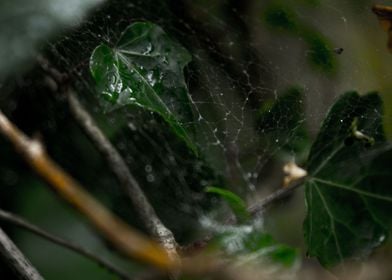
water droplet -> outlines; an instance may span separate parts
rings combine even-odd
[[[149,173],[152,172],[152,166],[150,165],[146,165],[145,167],[145,171]]]
[[[157,80],[155,79],[153,71],[149,71],[147,74],[147,80],[151,86],[154,86],[156,84]]]
[[[155,176],[153,174],[149,174],[149,176],[148,174],[146,178],[149,183],[150,181],[150,183],[155,181]]]
[[[128,122],[128,126],[132,131],[136,131],[137,129],[137,128],[131,121],[129,124]]]
[[[143,55],[147,55],[151,53],[153,48],[151,43],[149,43],[146,48],[145,53],[144,51]]]

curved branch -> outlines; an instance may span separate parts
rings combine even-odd
[[[91,116],[79,101],[72,90],[68,90],[67,94],[69,106],[74,117],[81,127],[105,158],[110,168],[115,175],[126,193],[132,202],[150,234],[161,243],[168,253],[175,261],[178,257],[176,250],[177,244],[172,232],[164,225],[157,215],[154,209],[145,195],[139,184],[129,169],[121,155],[102,132]]]
[[[38,272],[25,257],[17,247],[0,227],[0,254],[8,265],[9,265],[19,279],[24,280],[43,280],[43,278]]]
[[[45,180],[58,192],[60,196],[73,206],[86,217],[97,230],[100,233],[116,248],[130,258],[137,258],[140,260],[153,265],[163,270],[174,269],[178,264],[171,259],[163,248],[137,231],[132,228],[123,221],[113,214],[104,206],[92,196],[73,178],[69,175],[49,157],[41,143],[28,137],[11,123],[4,114],[0,110],[0,131],[15,147],[21,154],[27,163]]]
[[[66,248],[86,257],[90,259],[111,272],[116,274],[122,279],[131,279],[128,274],[115,266],[108,261],[98,256],[87,249],[80,246],[64,239],[51,234],[37,226],[14,214],[5,211],[0,209],[0,219],[13,224],[19,227],[29,231],[36,235],[48,240],[56,244]]]
[[[107,162],[109,167],[114,174],[127,195],[130,199],[144,224],[149,232],[166,250],[168,254],[173,260],[178,261],[179,259],[176,248],[178,246],[173,234],[162,222],[159,218],[154,209],[148,200],[139,184],[129,169],[123,158],[117,150],[102,132],[89,113],[79,101],[74,92],[66,86],[64,91],[64,83],[66,84],[68,78],[67,75],[61,73],[55,68],[51,66],[48,60],[41,56],[37,56],[37,61],[43,70],[53,79],[50,84],[51,91],[58,92],[61,86],[63,92],[66,94],[70,110],[74,118],[82,129],[94,144],[104,157]]]

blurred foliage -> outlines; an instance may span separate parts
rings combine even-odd
[[[237,215],[245,210],[245,202],[228,189],[239,191],[246,201],[252,201],[272,190],[275,183],[281,181],[281,162],[293,158],[300,163],[304,162],[311,141],[319,127],[319,120],[336,95],[344,90],[356,88],[365,91],[379,89],[383,92],[386,112],[384,127],[391,127],[390,70],[390,57],[384,52],[385,34],[377,35],[370,16],[370,1],[295,0],[245,1],[189,1],[185,0],[145,1],[112,0],[93,10],[89,9],[96,1],[51,3],[53,10],[44,8],[50,1],[39,1],[32,6],[30,1],[2,1],[0,10],[0,41],[4,47],[0,52],[1,108],[22,130],[43,140],[51,156],[117,214],[133,225],[144,230],[141,222],[99,153],[73,120],[63,99],[48,90],[46,73],[35,66],[25,74],[18,72],[31,65],[25,62],[40,50],[56,67],[68,75],[68,80],[104,132],[117,147],[165,224],[174,231],[177,240],[182,244],[204,237],[205,229],[200,224],[200,218],[222,210],[215,195],[227,200]],[[200,154],[193,153],[184,141],[173,132],[174,121],[161,109],[124,105],[109,109],[97,97],[94,77],[90,76],[89,59],[96,46],[106,45],[102,68],[119,65],[110,52],[118,51],[121,34],[131,23],[143,21],[165,32],[166,37],[155,44],[167,43],[187,49],[192,56],[191,63],[188,54],[173,76],[180,77],[180,91],[189,90],[192,100],[202,118],[180,122],[185,127],[194,126]],[[390,174],[390,152],[371,159],[362,155],[377,153],[378,138],[373,135],[374,130],[380,131],[381,105],[372,103],[376,98],[354,96],[354,103],[333,106],[334,116],[328,115],[329,128],[323,127],[309,157],[311,166],[313,157],[327,158],[325,179],[333,179],[342,184],[348,183],[340,177],[355,172],[378,170],[386,173],[369,175],[363,183],[368,186],[388,186],[384,174]],[[80,223],[80,217],[48,192],[6,142],[0,138],[0,200],[2,207],[20,214],[54,232],[96,249],[118,263],[122,263],[95,233],[87,231]],[[290,239],[292,231],[277,229],[283,238],[275,241],[264,226],[249,223],[222,229],[218,247],[238,262],[271,263],[296,268],[300,261],[299,250],[280,243]],[[101,279],[112,279],[112,275],[106,273],[92,263],[70,253],[61,258],[62,250],[7,226],[7,230],[46,277],[60,279],[95,277]],[[389,205],[370,203],[367,208],[357,201],[358,197],[337,196],[327,188],[329,206],[343,218],[349,205],[356,208],[358,217],[366,217],[362,224],[355,219],[355,225],[376,229],[371,236],[359,241],[343,229],[347,248],[356,242],[362,246],[355,253],[351,249],[344,251],[344,257],[351,257],[379,245],[381,235],[387,235]],[[319,237],[332,249],[329,222],[326,208],[317,207]],[[336,263],[336,255],[314,245],[306,234],[310,252],[328,266]],[[301,206],[283,207],[281,218],[282,224],[299,225],[301,220],[287,221]],[[344,153],[331,156],[329,145],[336,145],[335,141],[356,152],[352,160]],[[366,138],[352,139],[353,127],[377,140],[374,147]],[[133,86],[139,81],[124,74],[121,81]],[[135,274],[141,267],[128,263],[126,267]],[[210,190],[217,195],[205,194],[206,186],[221,186]],[[136,58],[129,56],[123,64],[132,66]],[[364,108],[367,119],[361,120],[357,110]],[[337,55],[333,46],[345,47],[342,55]],[[308,194],[313,190],[306,185],[308,208],[312,201]],[[85,22],[81,17],[87,10],[92,12]],[[59,35],[47,42],[47,34]],[[3,80],[7,73],[14,73],[11,79]],[[289,88],[294,83],[302,88]],[[303,246],[300,240],[294,247]],[[0,265],[1,273],[7,270]],[[334,202],[343,200],[340,206]]]
[[[277,1],[273,1],[264,9],[263,19],[270,27],[275,28],[281,31],[285,31],[288,34],[302,38],[307,45],[308,59],[309,63],[317,69],[327,74],[335,74],[337,66],[337,61],[330,42],[322,33],[312,26],[302,21],[298,16],[293,8],[286,2]]]
[[[223,198],[228,204],[239,222],[244,223],[250,219],[250,216],[247,210],[245,201],[244,201],[238,196],[232,192],[229,191],[221,188],[210,186],[206,187],[206,192],[209,193],[216,194]]]
[[[60,0],[39,0],[33,1],[15,0],[4,0],[0,2],[0,44],[3,46],[0,51],[0,82],[12,72],[16,71],[20,67],[36,55],[43,41],[47,40],[48,36],[53,35],[60,29],[74,25],[81,20],[88,10],[102,2],[102,0],[71,0],[66,3]]]
[[[289,246],[277,243],[269,234],[262,231],[260,227],[259,221],[255,220],[253,224],[249,225],[245,225],[229,226],[221,228],[216,234],[210,246],[217,246],[227,254],[227,257],[232,259],[239,265],[253,265],[258,266],[270,264],[278,265],[278,269],[287,268],[297,269],[300,261],[298,250]]]

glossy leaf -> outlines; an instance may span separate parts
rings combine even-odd
[[[23,65],[30,59],[36,55],[42,41],[46,40],[48,36],[60,31],[64,28],[80,22],[86,12],[94,6],[104,1],[100,0],[72,0],[68,1],[58,0],[1,0],[0,5],[0,81]]]
[[[342,96],[334,105],[329,112],[313,145],[309,156],[307,170],[310,175],[305,185],[307,216],[304,223],[304,233],[309,255],[317,257],[323,266],[330,267],[338,264],[346,259],[359,259],[365,257],[384,241],[389,231],[391,223],[392,199],[392,189],[389,184],[392,180],[392,152],[391,145],[386,143],[382,127],[382,102],[376,93],[360,96],[353,91]]]
[[[247,210],[246,203],[239,196],[232,192],[221,188],[210,186],[206,188],[206,192],[216,194],[223,198],[228,204],[240,222],[245,222],[249,220],[250,216]]]
[[[159,114],[170,126],[175,133],[196,153],[196,148],[184,124],[192,121],[192,110],[187,88],[184,79],[183,69],[191,61],[191,57],[187,50],[173,40],[157,25],[146,22],[138,22],[132,24],[125,30],[115,46],[111,47],[103,43],[95,49],[90,60],[90,70],[98,86],[98,90],[104,98],[110,102],[112,109],[127,105],[135,105]]]

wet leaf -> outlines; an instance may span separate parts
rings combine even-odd
[[[216,194],[223,198],[228,204],[235,215],[240,222],[245,222],[249,220],[250,216],[247,210],[246,203],[239,196],[232,192],[221,188],[210,186],[206,188],[206,192]]]
[[[307,170],[310,175],[305,185],[307,215],[304,224],[304,233],[309,255],[317,257],[323,266],[330,267],[336,265],[346,259],[360,259],[366,256],[384,241],[389,231],[391,223],[392,199],[392,189],[390,185],[392,178],[392,152],[391,145],[386,143],[382,127],[382,101],[376,93],[360,96],[353,91],[342,96],[333,106],[324,121],[318,136],[310,151]]]
[[[185,126],[192,121],[192,111],[191,104],[183,73],[184,67],[191,61],[191,57],[187,50],[173,40],[157,25],[146,22],[138,22],[132,24],[125,30],[115,46],[111,47],[103,43],[95,49],[90,60],[90,70],[98,86],[98,90],[104,98],[110,102],[110,108],[114,109],[126,105],[135,105],[158,114],[167,122],[174,132],[180,138],[196,153],[196,148]]]

